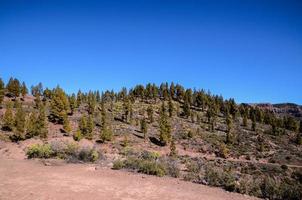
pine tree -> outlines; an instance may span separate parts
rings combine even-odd
[[[106,124],[107,117],[107,113],[105,108],[105,104],[103,100],[101,102],[101,120],[102,126],[103,128]]]
[[[159,125],[160,131],[160,140],[161,144],[165,146],[166,145],[170,142],[171,138],[171,126],[168,120],[168,118],[165,111],[165,105],[163,101],[160,111]]]
[[[25,97],[26,94],[28,94],[28,90],[26,86],[25,82],[22,82],[21,91],[22,96]]]
[[[243,115],[243,126],[246,127],[247,127],[247,120],[248,122],[247,114],[245,112]]]
[[[278,133],[277,124],[275,123],[277,123],[275,119],[272,119],[271,122],[271,131],[273,135],[277,135]]]
[[[124,103],[123,101],[123,105],[124,113],[123,118],[126,123],[131,122],[133,113],[132,108],[132,106],[129,98],[125,98]]]
[[[2,129],[8,131],[12,131],[14,127],[14,117],[12,109],[12,107],[11,103],[7,103],[6,110],[4,114],[3,121],[3,125]]]
[[[88,116],[87,125],[87,132],[88,130],[86,137],[86,138],[91,140],[93,137],[94,123],[93,116],[91,115]]]
[[[5,90],[5,86],[4,83],[0,77],[0,107],[4,99]]]
[[[35,108],[37,108],[37,109],[41,106],[42,102],[39,94],[37,93],[34,100],[35,104]]]
[[[170,117],[174,116],[173,115],[174,110],[174,106],[172,100],[172,98],[169,98],[168,106],[169,116]]]
[[[175,141],[174,139],[171,140],[170,149],[170,156],[172,157],[176,157],[177,156],[177,152],[176,148]]]
[[[51,99],[50,106],[50,120],[55,123],[62,124],[63,124],[64,120],[64,116],[68,114],[70,106],[69,107],[69,102],[67,96],[63,90],[61,88],[57,87],[54,91],[54,92]]]
[[[20,95],[20,83],[18,79],[16,79],[10,78],[10,79],[6,87],[7,90],[9,94],[10,94],[14,97],[16,98],[17,97]]]
[[[96,103],[96,99],[94,94],[90,91],[88,95],[88,112],[90,115],[94,114]]]
[[[184,89],[181,85],[177,84],[176,87],[176,98],[179,103],[181,100],[183,100],[185,93]]]
[[[80,120],[78,126],[79,124],[79,128],[83,134],[84,136],[87,132],[87,129],[86,131],[87,127],[87,116],[85,115],[83,115]]]
[[[301,119],[299,126],[299,132],[302,133],[302,121]]]
[[[31,92],[33,96],[39,95],[40,97],[43,93],[44,95],[43,86],[41,82],[39,84],[35,86],[31,86]]]
[[[69,101],[71,114],[73,114],[74,111],[77,106],[76,97],[74,93],[70,96]]]
[[[141,119],[140,126],[141,124],[141,131],[144,135],[144,139],[146,142],[147,136],[147,130],[148,132],[147,128],[148,130],[147,124],[145,119],[143,119],[145,118]]]
[[[191,112],[190,118],[191,116],[191,122],[194,123],[195,123],[195,117],[196,113],[195,112]]]
[[[73,135],[73,139],[76,141],[80,141],[81,140],[83,136],[80,129],[78,129]]]
[[[170,86],[170,96],[173,100],[175,97],[175,86],[173,82],[172,82]]]
[[[22,107],[22,105],[18,105],[17,110],[15,116],[14,124],[15,128],[15,131],[13,137],[14,137],[14,141],[18,141],[23,139],[25,138],[25,134],[26,122],[26,114]]]
[[[256,117],[254,113],[252,116],[252,131],[256,131]]]
[[[35,111],[31,113],[27,119],[26,124],[26,138],[31,138],[38,135],[40,134],[37,132],[37,123],[36,125],[37,119],[37,114]]]
[[[100,103],[101,102],[101,98],[100,93],[98,90],[96,93],[96,102]]]
[[[63,128],[66,133],[70,133],[72,131],[68,117],[67,113],[65,116],[64,114],[63,127]]]
[[[107,114],[105,109],[103,107],[102,112],[103,110],[102,116],[103,120],[102,118],[102,126],[100,134],[100,141],[103,143],[107,141],[111,141],[113,138],[113,133],[110,122],[107,117]]]
[[[153,106],[150,104],[147,109],[147,113],[149,122],[152,123],[154,122],[153,113]]]
[[[233,123],[232,118],[228,115],[227,114],[226,120],[227,130],[226,139],[226,143],[228,144],[233,142],[233,137],[232,133]]]
[[[189,117],[191,113],[190,108],[190,102],[189,97],[186,91],[183,107],[183,110],[184,116]]]
[[[209,127],[209,129],[212,133],[215,129],[215,125],[217,116],[215,115],[217,115],[217,111],[215,105],[211,105],[208,109],[206,114],[208,119]]]
[[[47,124],[48,124],[44,106],[40,106],[38,112],[37,120],[36,125],[37,134],[42,138],[44,139],[47,138],[48,134],[48,129]]]
[[[82,93],[80,89],[77,94],[77,96],[76,101],[77,99],[76,104],[77,106],[75,107],[79,107],[81,105],[82,101]]]

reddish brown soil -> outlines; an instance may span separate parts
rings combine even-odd
[[[181,181],[177,179],[164,177],[162,178],[130,173],[123,171],[115,171],[108,169],[97,169],[95,165],[77,164],[66,164],[62,162],[54,161],[47,161],[47,166],[40,161],[0,158],[0,200],[27,199],[87,199],[109,199],[116,200],[155,199],[168,200],[172,199],[177,200],[185,200],[208,199],[206,200],[221,199],[228,200],[255,199],[253,198],[233,193],[229,193],[217,188],[213,188],[188,182]]]

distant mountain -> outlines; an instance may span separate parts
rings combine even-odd
[[[291,116],[296,118],[300,120],[302,120],[302,106],[292,103],[285,103],[275,104],[265,103],[261,103],[259,104],[251,104],[249,105],[260,107],[258,108],[266,109],[272,111],[279,116]]]

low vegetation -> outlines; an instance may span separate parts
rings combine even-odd
[[[129,155],[124,159],[119,159],[113,162],[113,169],[120,169],[124,168],[136,171],[140,173],[142,173],[150,175],[162,176],[169,175],[173,177],[178,177],[180,173],[177,164],[172,160],[168,158],[162,157],[160,157],[158,153],[152,152],[144,151],[138,155]]]
[[[58,158],[67,160],[73,162],[77,161],[90,162],[94,162],[98,160],[100,156],[99,152],[94,149],[95,148],[85,147],[81,147],[76,143],[57,142],[53,142],[49,144],[34,144],[28,147],[28,149],[26,153],[29,159],[30,158],[46,158],[44,159],[53,158]]]

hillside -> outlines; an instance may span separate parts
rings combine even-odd
[[[25,84],[21,84],[17,79],[11,79],[2,89],[3,99],[0,111],[2,129],[0,133],[2,157],[12,159],[29,158],[50,159],[54,158],[64,160],[68,163],[91,163],[100,168],[129,171],[162,177],[172,177],[190,182],[211,186],[219,187],[231,192],[235,192],[263,198],[276,199],[301,199],[302,183],[302,165],[301,124],[298,120],[299,116],[294,114],[293,105],[256,105],[238,104],[232,99],[225,100],[222,96],[213,95],[202,90],[194,91],[190,89],[186,89],[179,85],[164,83],[159,86],[152,84],[144,85],[138,85],[128,91],[125,87],[120,92],[106,91],[102,92],[92,91],[85,93],[80,91],[76,94],[67,94],[59,87],[52,89],[43,89],[42,85],[33,86],[29,95]]]
[[[273,112],[277,115],[281,117],[287,116],[291,116],[296,118],[297,119],[302,120],[302,106],[300,105],[295,104],[291,103],[282,103],[280,104],[255,104],[259,107],[265,109],[267,109]]]

